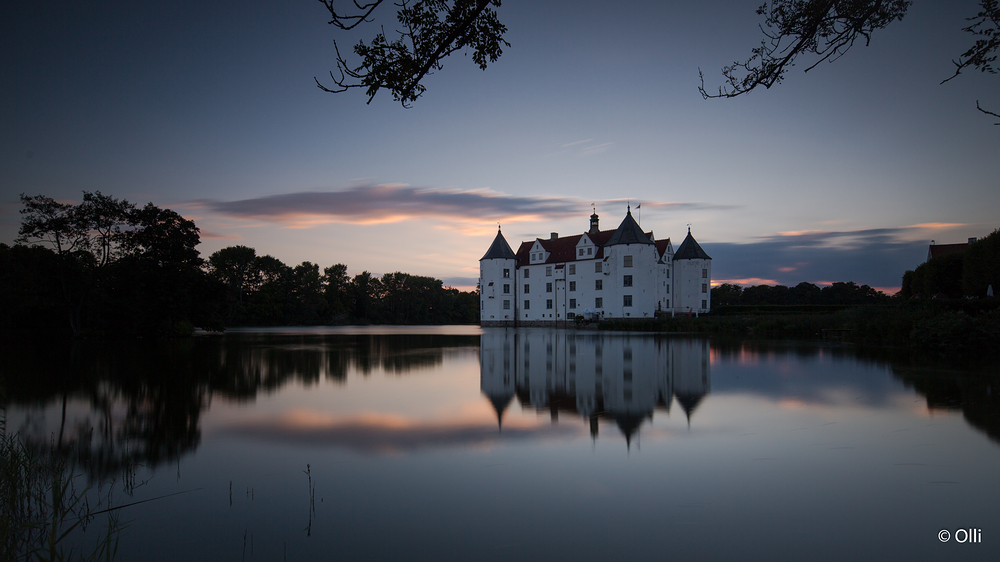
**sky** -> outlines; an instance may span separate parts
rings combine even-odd
[[[700,68],[709,89],[722,83],[721,67],[746,57],[760,41],[758,0],[636,1],[625,4],[507,0],[497,10],[511,47],[483,72],[465,54],[455,53],[425,83],[428,91],[407,110],[382,91],[370,102],[360,89],[333,95],[316,87],[334,67],[334,39],[345,53],[359,39],[372,37],[381,21],[391,31],[393,14],[358,32],[336,31],[319,1],[180,0],[166,3],[104,2],[3,3],[0,19],[0,242],[11,244],[17,236],[21,193],[77,203],[86,190],[176,210],[200,226],[202,256],[238,243],[294,266],[306,260],[320,265],[347,264],[349,274],[403,272],[440,278],[450,287],[474,288],[480,260],[500,227],[509,243],[585,232],[594,207],[605,230],[618,227],[629,204],[643,228],[678,245],[688,228],[713,260],[713,281],[745,284],[853,281],[894,292],[904,272],[924,262],[929,242],[956,243],[987,235],[1000,226],[1000,125],[975,107],[1000,108],[1000,77],[968,71],[950,82],[955,60],[974,40],[961,30],[978,9],[976,0],[916,1],[905,16],[834,62],[803,73],[806,61],[792,68],[782,84],[737,98],[704,100],[698,92]]]

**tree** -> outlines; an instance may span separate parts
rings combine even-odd
[[[743,291],[743,287],[737,284],[729,283],[724,283],[711,289],[711,302],[716,306],[736,305],[740,304]]]
[[[993,287],[994,295],[1000,294],[1000,230],[994,230],[990,235],[971,244],[964,255],[963,277],[962,281],[964,294],[968,296],[981,297],[985,296],[989,287]]]
[[[87,225],[81,219],[75,205],[60,203],[49,197],[40,195],[34,196],[27,196],[22,193],[20,199],[23,207],[20,211],[22,222],[16,242],[31,245],[49,245],[61,256],[89,248],[89,237]]]
[[[133,228],[123,233],[122,247],[125,254],[141,256],[152,260],[161,265],[169,263],[200,267],[203,263],[196,248],[200,241],[200,231],[193,221],[186,219],[170,209],[161,209],[149,202],[146,206],[132,210],[130,214],[130,222]]]
[[[347,274],[347,268],[345,264],[336,264],[324,269],[323,279],[324,295],[327,301],[328,307],[332,314],[337,315],[342,315],[348,313],[347,304],[349,301],[348,286],[351,281]]]
[[[502,46],[510,46],[503,38],[506,29],[490,5],[499,7],[502,0],[401,0],[398,4],[397,19],[402,29],[397,31],[398,37],[392,40],[387,38],[384,26],[368,44],[361,40],[354,46],[354,53],[361,58],[361,63],[352,65],[343,57],[335,40],[337,74],[329,73],[335,87],[326,87],[316,78],[317,87],[327,92],[338,93],[353,88],[365,88],[369,104],[380,89],[386,89],[406,108],[426,90],[421,82],[425,77],[442,68],[442,59],[457,51],[471,47],[473,61],[483,70],[502,55]],[[332,19],[327,23],[347,32],[369,21],[384,0],[352,0],[353,8],[343,12],[334,6],[334,0],[319,0],[327,9]]]
[[[196,247],[200,240],[198,229],[193,222],[168,209],[161,209],[150,203],[141,208],[125,200],[105,195],[99,192],[83,192],[83,201],[76,205],[57,202],[48,197],[21,195],[23,219],[17,242],[52,252],[56,260],[34,260],[32,265],[47,264],[45,270],[58,281],[63,296],[61,305],[68,313],[73,335],[88,331],[134,335],[170,335],[186,333],[193,329],[192,320],[198,316],[217,327],[212,313],[204,313],[214,290],[201,269],[202,262]]]
[[[725,85],[718,87],[717,93],[708,93],[700,69],[701,83],[699,90],[704,98],[730,98],[745,94],[761,86],[767,89],[782,81],[788,69],[801,57],[811,58],[807,72],[826,60],[833,61],[844,55],[856,42],[863,39],[866,45],[870,43],[872,33],[902,19],[911,4],[911,0],[776,0],[759,6],[756,13],[766,18],[761,28],[764,38],[747,59],[722,68]],[[955,61],[955,74],[941,82],[952,79],[967,68],[976,68],[983,72],[997,73],[993,66],[1000,43],[1000,11],[997,0],[980,0],[981,11],[975,16],[966,19],[972,23],[963,30],[977,37],[975,43]],[[977,108],[988,115],[1000,116],[979,106],[977,100]]]
[[[243,302],[245,295],[255,290],[260,285],[259,270],[256,263],[256,251],[252,248],[245,246],[240,245],[224,248],[217,251],[210,256],[208,261],[210,269],[213,275],[228,285],[232,291],[237,302]]]

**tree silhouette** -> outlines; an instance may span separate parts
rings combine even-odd
[[[473,61],[484,71],[488,62],[494,62],[502,55],[502,46],[510,46],[503,38],[506,29],[489,5],[500,7],[501,0],[402,0],[397,4],[398,36],[390,41],[383,26],[369,44],[359,40],[353,52],[362,59],[359,64],[349,63],[342,55],[335,40],[337,74],[329,72],[334,87],[328,87],[315,78],[317,86],[326,92],[339,93],[354,88],[365,88],[370,103],[380,89],[386,89],[406,108],[426,90],[421,82],[425,77],[442,68],[442,59],[456,51],[471,48]],[[368,22],[383,0],[362,3],[352,0],[353,7],[345,11],[334,6],[334,0],[319,0],[327,9],[331,18],[329,24],[346,31]]]
[[[699,90],[704,98],[731,98],[746,94],[761,86],[767,89],[781,82],[789,68],[801,57],[811,58],[806,73],[822,62],[835,60],[842,56],[860,39],[868,46],[873,32],[903,18],[911,4],[911,0],[775,0],[758,7],[757,14],[765,17],[761,30],[764,36],[759,47],[752,49],[750,58],[721,68],[725,83],[713,93],[706,90],[703,75],[700,70],[701,82]],[[955,74],[941,82],[950,80],[969,67],[995,75],[994,64],[1000,44],[1000,8],[997,0],[980,0],[980,12],[966,20],[971,24],[962,30],[976,37],[975,43],[955,60]],[[977,110],[996,117],[1000,115],[981,107],[977,99]]]

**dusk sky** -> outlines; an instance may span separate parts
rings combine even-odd
[[[860,43],[838,60],[804,73],[806,60],[793,67],[781,85],[734,99],[703,100],[698,91],[700,67],[709,90],[722,83],[720,67],[746,57],[761,38],[755,0],[609,3],[508,0],[497,10],[511,46],[484,72],[462,53],[444,59],[444,68],[424,81],[428,91],[407,110],[382,91],[367,105],[363,91],[327,94],[314,85],[334,68],[334,38],[345,54],[358,39],[374,35],[374,25],[352,35],[327,26],[328,13],[317,1],[184,0],[173,2],[6,2],[0,10],[0,242],[13,243],[20,222],[18,194],[42,194],[76,204],[85,190],[174,209],[201,227],[201,256],[240,243],[293,265],[307,260],[325,266],[344,262],[350,274],[400,271],[439,278],[452,287],[474,287],[479,263],[500,225],[509,243],[586,231],[593,203],[606,230],[618,226],[629,202],[642,227],[679,245],[688,227],[712,258],[715,282],[780,283],[853,281],[894,292],[904,271],[922,263],[930,240],[953,244],[1000,228],[1000,127],[975,104],[1000,111],[1000,77],[969,70],[946,84],[956,58],[974,41],[962,28],[979,7],[975,0],[915,1],[903,20],[875,33],[869,46]],[[391,6],[381,7],[388,31],[393,25]]]

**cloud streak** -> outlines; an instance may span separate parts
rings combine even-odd
[[[499,193],[489,189],[465,190],[422,189],[396,184],[362,186],[340,191],[321,191],[292,193],[232,201],[200,200],[191,204],[231,218],[273,222],[292,228],[305,228],[328,223],[367,224],[391,223],[414,219],[430,218],[461,224],[501,221],[506,222],[551,221],[589,214],[589,202],[574,197],[515,196]],[[699,203],[644,202],[645,206],[665,208],[723,208]]]
[[[923,262],[926,257],[928,241],[921,239],[932,230],[952,227],[957,225],[923,224],[904,227],[871,229],[848,231],[807,231],[783,232],[761,237],[751,243],[702,243],[703,247],[713,258],[713,279],[733,282],[752,281],[744,284],[782,284],[791,286],[804,281],[815,283],[835,281],[851,281],[876,287],[891,288],[898,287],[903,273]]]

